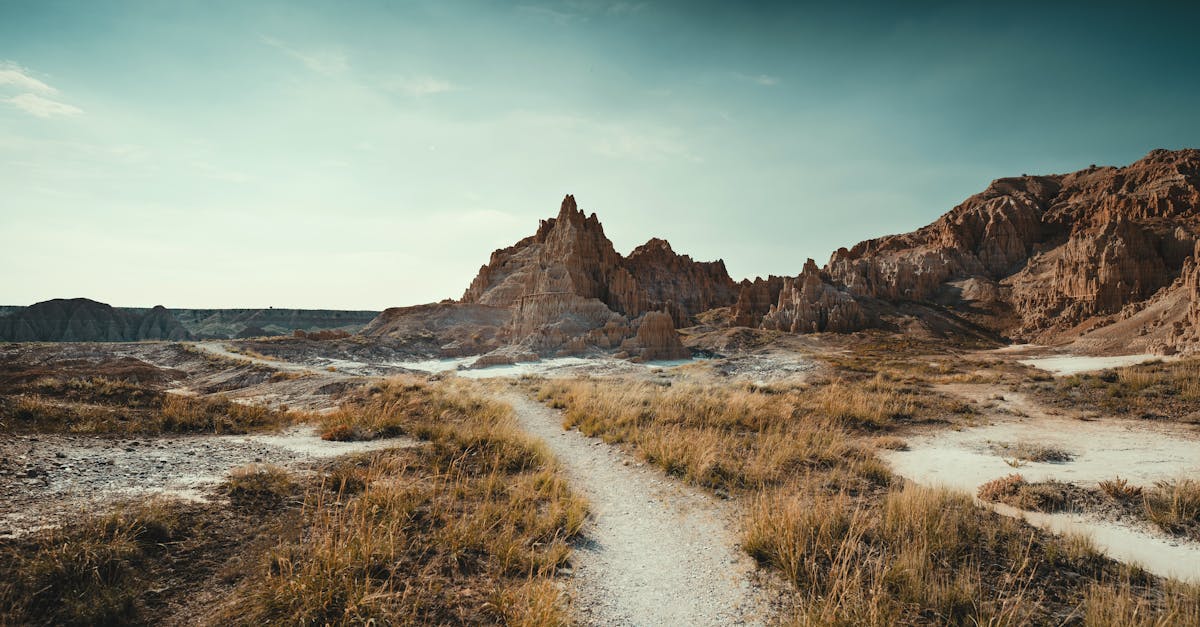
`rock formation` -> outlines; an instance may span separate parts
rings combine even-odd
[[[567,195],[556,218],[542,221],[536,233],[512,246],[495,251],[462,296],[461,304],[509,309],[512,316],[507,328],[509,345],[521,348],[501,351],[506,354],[574,354],[590,348],[615,349],[648,323],[647,333],[658,333],[664,319],[670,322],[672,335],[676,326],[690,324],[694,315],[712,308],[733,304],[737,290],[722,261],[700,262],[674,252],[665,240],[654,238],[625,258],[617,253],[595,214],[588,216],[578,209],[574,196]],[[680,354],[680,346],[662,338],[647,336],[636,354]]]
[[[868,240],[834,253],[823,274],[829,284],[864,302],[873,299],[893,303],[914,301],[945,304],[1000,333],[1023,339],[1049,339],[1103,316],[1112,315],[1133,304],[1142,303],[1177,279],[1200,233],[1200,150],[1155,151],[1128,167],[1093,167],[1071,174],[1000,179],[926,227],[910,233]]]
[[[624,355],[638,361],[675,360],[690,357],[690,351],[683,346],[675,329],[674,321],[671,315],[665,312],[648,312],[638,322],[635,336],[624,341],[620,348]]]
[[[688,326],[693,320],[695,315],[717,307],[727,306],[735,302],[738,295],[737,286],[729,276],[722,260],[711,262],[696,262],[689,256],[676,254],[666,240],[654,238],[634,249],[623,263],[633,276],[637,284],[646,294],[648,309],[670,312],[676,327]]]
[[[847,291],[834,287],[817,267],[813,260],[808,259],[799,277],[783,279],[778,301],[763,318],[761,324],[762,328],[786,331],[794,333],[833,332],[850,332],[868,327],[869,319],[861,305]]]
[[[44,301],[16,311],[0,318],[0,340],[10,341],[117,342],[152,340],[189,340],[190,335],[168,310],[160,306],[146,310],[133,311],[114,308],[107,304],[83,298]]]

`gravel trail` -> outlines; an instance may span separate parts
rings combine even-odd
[[[752,560],[738,549],[732,507],[642,465],[619,450],[574,431],[563,431],[560,413],[523,396],[511,393],[505,398],[513,407],[522,428],[543,440],[566,469],[572,487],[589,500],[594,518],[585,529],[585,540],[575,551],[574,604],[580,622],[591,625],[765,625],[769,615],[767,596],[753,581],[755,568]]]

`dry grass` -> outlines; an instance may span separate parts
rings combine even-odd
[[[682,383],[666,387],[639,381],[610,382],[595,380],[553,381],[536,384],[539,398],[553,407],[565,408],[564,425],[611,443],[630,443],[642,457],[668,472],[704,486],[728,490],[756,488],[783,483],[804,469],[841,467],[870,482],[887,484],[891,477],[865,446],[852,439],[852,433],[882,431],[922,410],[928,410],[937,399],[924,398],[900,385],[878,377],[856,382],[840,380],[821,385],[777,389],[751,386],[718,386]]]
[[[1200,587],[1167,582],[1163,585],[1164,591],[1160,602],[1149,596],[1144,588],[1124,581],[1113,585],[1092,585],[1087,592],[1083,615],[1084,625],[1100,627],[1167,627],[1200,625]]]
[[[1200,530],[1200,481],[1188,478],[1156,482],[1153,488],[1146,491],[1143,496],[1146,518],[1163,529],[1173,533],[1186,533]]]
[[[234,402],[223,396],[194,397],[168,393],[126,381],[95,378],[43,379],[19,394],[0,398],[0,432],[60,432],[86,434],[114,433],[129,434],[192,433],[240,434],[253,431],[274,429],[294,421],[295,416],[285,411]]]
[[[1040,462],[1059,463],[1071,461],[1074,456],[1071,452],[1056,446],[1022,441],[1017,443],[997,444],[992,447],[999,455],[1025,462]]]
[[[1003,503],[1020,509],[1036,511],[1053,512],[1067,508],[1071,503],[1068,485],[1055,481],[1029,483],[1019,474],[1012,474],[983,484],[979,488],[977,494],[980,499],[989,502]]]
[[[108,516],[84,518],[63,528],[44,532],[31,539],[2,546],[0,564],[0,624],[52,624],[75,625],[120,624],[130,621],[137,613],[137,602],[144,585],[140,573],[145,563],[161,551],[162,544],[174,539],[178,521],[172,509],[161,502],[153,501],[145,504],[125,507]]]
[[[1098,561],[1090,548],[1077,546],[1048,558],[1038,537],[1015,521],[992,516],[978,509],[968,497],[946,491],[910,486],[891,492],[876,506],[857,503],[844,493],[831,494],[807,484],[792,490],[759,496],[748,517],[744,546],[758,562],[776,567],[800,592],[792,620],[799,625],[973,624],[980,625],[1024,624],[1046,620],[1043,602],[1052,594],[1039,586],[1039,580],[1064,567],[1093,571]]]
[[[1143,487],[1132,485],[1125,479],[1116,476],[1113,480],[1103,480],[1098,482],[1098,486],[1103,493],[1111,498],[1121,501],[1128,500],[1142,496],[1143,492]]]
[[[1082,374],[1061,378],[1049,390],[1049,400],[1064,405],[1091,405],[1113,414],[1123,414],[1134,418],[1165,419],[1192,422],[1198,421],[1196,409],[1200,396],[1200,358],[1167,362],[1151,362],[1093,374]]]
[[[329,471],[323,489],[310,494],[304,508],[307,525],[301,540],[285,542],[270,551],[262,571],[237,590],[219,618],[237,624],[505,624],[547,625],[568,623],[565,605],[552,578],[570,557],[569,540],[578,533],[586,517],[586,503],[571,494],[556,465],[541,444],[519,431],[507,406],[479,399],[460,383],[431,386],[405,379],[377,385],[360,402],[343,410],[336,420],[350,428],[378,429],[382,423],[430,441],[427,447],[400,449],[348,459]],[[368,425],[352,422],[357,415]]]
[[[586,504],[571,493],[556,464],[539,444],[515,428],[509,407],[483,400],[458,384],[432,386],[410,380],[392,380],[378,385],[358,401],[356,412],[389,407],[396,425],[429,441],[425,446],[386,450],[334,460],[315,474],[294,475],[269,465],[253,464],[233,470],[218,491],[229,503],[152,503],[126,507],[109,516],[82,517],[66,526],[17,540],[0,540],[0,624],[157,624],[165,621],[220,625],[299,624],[393,624],[558,625],[570,622],[555,573],[570,559],[570,542],[586,520]]]

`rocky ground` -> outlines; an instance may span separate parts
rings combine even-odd
[[[202,435],[158,437],[115,437],[49,434],[17,436],[0,439],[0,537],[18,535],[65,520],[73,514],[104,509],[110,503],[158,495],[193,500],[206,500],[217,496],[211,491],[234,468],[253,463],[271,464],[302,472],[310,469],[313,461],[360,451],[414,444],[411,440],[397,439],[366,442],[326,442],[308,426],[296,426],[277,433],[233,436]]]

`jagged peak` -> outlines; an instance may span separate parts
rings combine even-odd
[[[657,250],[671,254],[675,254],[669,242],[664,239],[656,237],[652,237],[645,243],[637,247],[631,252],[630,256],[649,253],[651,251]]]
[[[567,194],[564,198],[561,204],[558,219],[568,218],[571,216],[577,215],[583,217],[583,212],[578,209],[575,197],[571,194]]]

